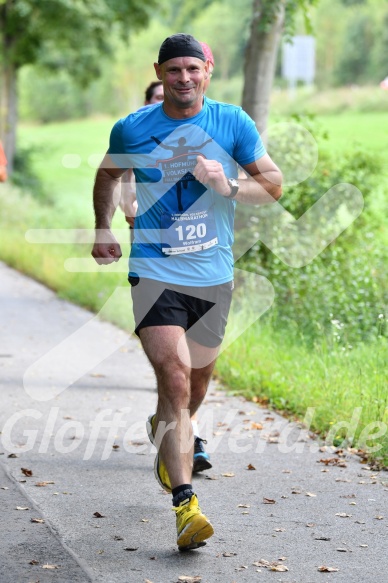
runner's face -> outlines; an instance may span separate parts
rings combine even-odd
[[[156,86],[153,92],[153,94],[151,98],[147,103],[152,104],[161,102],[164,98],[164,94],[163,87],[162,85],[157,85],[159,86]]]
[[[164,91],[164,101],[167,105],[171,104],[174,107],[180,109],[201,108],[205,76],[206,76],[208,65],[200,59],[192,57],[178,57],[167,61],[161,65],[155,64],[155,69],[159,79],[163,79]]]

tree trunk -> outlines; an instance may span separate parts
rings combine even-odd
[[[0,138],[2,142],[8,162],[7,171],[9,175],[12,173],[14,162],[16,143],[17,112],[18,108],[17,97],[17,67],[14,62],[13,56],[14,50],[13,41],[11,36],[7,34],[7,19],[9,7],[9,2],[5,2],[0,8],[0,30],[2,30],[0,65],[0,87],[1,91],[0,96]]]
[[[278,0],[277,9],[271,22],[263,26],[264,21],[268,22],[268,16],[267,12],[269,3],[264,0],[253,0],[253,15],[251,24],[250,35],[245,54],[244,75],[244,84],[242,102],[242,107],[255,122],[260,134],[266,129],[269,112],[270,97],[274,76],[278,49],[284,25],[285,9],[285,0]]]
[[[7,169],[9,176],[12,172],[15,153],[16,143],[17,111],[17,71],[10,62],[3,64],[2,78],[1,115],[1,138],[8,162]]]

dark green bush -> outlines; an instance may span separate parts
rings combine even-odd
[[[362,193],[365,205],[363,212],[350,227],[346,230],[309,264],[302,267],[291,267],[285,263],[261,242],[256,243],[237,263],[237,267],[255,272],[268,278],[276,290],[275,303],[269,314],[276,326],[298,328],[301,334],[312,343],[325,332],[335,341],[348,345],[387,333],[384,314],[388,300],[388,290],[386,276],[388,265],[388,254],[382,232],[383,211],[379,217],[375,210],[371,211],[372,196],[381,185],[382,161],[366,152],[359,149],[334,155],[326,149],[320,152],[318,165],[312,175],[301,184],[285,188],[281,203],[295,218],[299,218],[329,189],[336,184],[345,182],[355,185]],[[242,232],[245,240],[249,232],[257,231],[260,235],[260,220],[248,217],[249,210],[247,206],[238,219],[248,225]],[[304,153],[292,152],[295,160]],[[281,240],[283,234],[280,228],[276,236]],[[263,207],[263,212],[270,212],[270,207]],[[325,224],[318,225],[324,234]]]
[[[14,159],[14,168],[11,177],[11,182],[23,191],[27,191],[32,197],[45,203],[51,203],[41,180],[34,169],[34,156],[42,150],[37,147],[31,147],[27,148],[17,148]]]

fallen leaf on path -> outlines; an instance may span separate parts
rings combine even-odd
[[[225,557],[230,557],[235,556],[238,554],[235,552],[226,552],[222,553],[222,556]]]
[[[375,516],[374,519],[379,520],[383,520],[384,518],[384,516]]]
[[[126,551],[137,551],[139,547],[127,547],[123,549]]]
[[[345,461],[340,459],[341,458],[325,458],[318,460],[317,463],[322,463],[326,465],[331,465],[341,467],[347,467],[347,465]]]
[[[339,552],[347,552],[347,549],[345,548],[337,548],[336,550]]]
[[[360,544],[359,546],[362,548],[368,548],[368,545],[366,544]]]
[[[55,484],[55,482],[53,481],[43,481],[35,483],[35,486],[40,487],[44,487],[51,484]]]
[[[316,541],[317,540],[325,541],[329,541],[332,539],[329,537],[322,536],[318,537],[314,537]]]
[[[248,470],[256,470],[256,467],[249,463],[247,467]]]
[[[1,487],[2,490],[7,490],[10,488],[6,487]]]
[[[348,514],[344,512],[340,513],[336,513],[335,515],[340,517],[343,518],[352,517],[352,514]]]
[[[17,458],[18,456],[17,454],[13,453],[10,454],[6,457],[11,458]]]
[[[181,583],[199,583],[202,581],[202,577],[198,576],[187,576],[183,575],[178,577],[178,582]]]
[[[238,504],[237,507],[240,508],[250,508],[250,505],[248,504]]]
[[[309,528],[316,526],[316,524],[314,523],[306,523],[306,527],[311,527]]]
[[[137,446],[141,446],[145,444],[147,442],[143,441],[127,441],[128,445],[131,445],[136,447]]]
[[[149,519],[146,519],[144,518],[139,521],[141,522],[148,523],[149,521]]]
[[[270,562],[266,560],[262,559],[261,559],[258,561],[253,562],[253,565],[256,566],[261,566],[268,567],[270,564]]]
[[[226,472],[228,473],[223,473],[222,476],[225,477],[235,477],[235,474],[232,472]]]
[[[320,566],[318,569],[319,572],[338,572],[339,570],[339,568],[323,566]]]
[[[31,522],[33,523],[37,523],[41,524],[45,523],[45,520],[44,519],[36,518],[31,518]]]
[[[261,430],[263,429],[263,425],[261,423],[255,422],[251,422],[251,429],[257,430]]]
[[[95,512],[93,515],[94,517],[99,518],[104,518],[105,516],[98,512]]]
[[[29,561],[29,564],[32,565],[38,565],[39,563],[40,562],[36,560],[33,560]]]
[[[305,495],[309,497],[316,497],[317,495],[317,494],[309,492],[306,492]]]
[[[121,541],[125,539],[124,538],[118,535],[114,535],[113,539],[117,541]]]
[[[273,499],[271,499],[269,498],[263,497],[263,503],[266,504],[274,504],[277,502]]]
[[[272,565],[268,568],[272,571],[281,572],[285,572],[289,570],[287,566],[285,565]]]
[[[26,476],[29,477],[31,477],[33,474],[32,470],[25,468],[21,468],[22,473]]]
[[[287,566],[283,564],[280,564],[276,561],[271,562],[263,559],[260,559],[260,560],[253,563],[254,566],[259,566],[264,567],[272,571],[283,572],[285,572],[289,570]],[[284,557],[283,557],[278,560],[283,560],[286,558]]]
[[[119,445],[115,444],[112,446],[113,451],[114,450],[117,450],[121,447]]]
[[[55,569],[59,569],[60,565],[50,564],[46,564],[41,567],[44,569],[49,569],[53,570]]]
[[[284,532],[287,530],[284,528],[277,528],[273,530],[276,532]]]
[[[29,510],[29,507],[24,507],[18,506],[17,505],[16,510]]]
[[[105,375],[101,373],[91,373],[90,376],[94,378],[106,378],[106,375]]]

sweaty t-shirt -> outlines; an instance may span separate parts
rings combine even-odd
[[[112,129],[108,153],[116,165],[123,168],[133,167],[136,180],[138,210],[135,221],[135,236],[131,251],[129,264],[130,274],[176,284],[191,286],[208,286],[224,283],[233,279],[233,259],[232,250],[235,201],[226,198],[197,181],[192,174],[199,156],[220,162],[227,177],[237,177],[238,165],[244,166],[265,155],[265,149],[252,119],[239,107],[214,101],[205,97],[203,107],[198,114],[185,120],[169,118],[164,112],[162,104],[157,104],[134,113],[118,121]]]

